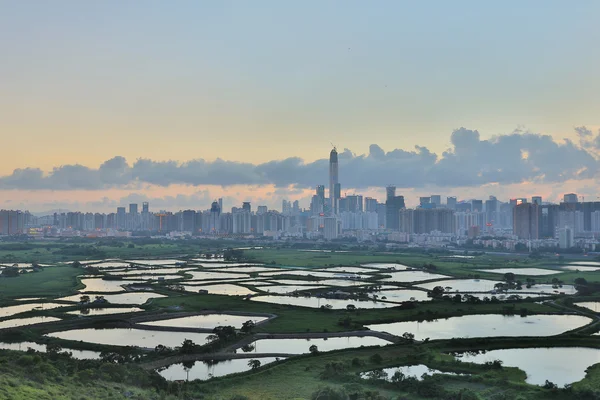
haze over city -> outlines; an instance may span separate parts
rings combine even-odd
[[[180,8],[152,0],[141,7],[110,1],[97,4],[68,1],[51,4],[4,3],[0,18],[2,62],[0,66],[0,123],[6,150],[0,160],[0,207],[41,212],[59,210],[108,212],[132,202],[148,201],[162,209],[207,208],[218,197],[233,205],[246,201],[278,208],[283,199],[298,199],[307,208],[316,185],[327,184],[327,155],[333,142],[340,151],[340,177],[344,193],[357,193],[385,200],[385,185],[396,185],[410,207],[418,204],[418,197],[432,193],[469,198],[542,196],[558,203],[563,193],[572,192],[594,199],[598,171],[600,84],[594,75],[600,66],[595,15],[600,7],[596,1],[580,2],[578,7],[551,1],[491,5],[472,1],[435,6],[384,1],[377,9],[358,2],[305,2],[295,5],[276,2],[236,5],[182,2]]]

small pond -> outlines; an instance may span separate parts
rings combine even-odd
[[[466,353],[458,358],[464,362],[483,363],[496,360],[501,360],[504,367],[516,367],[524,371],[527,375],[526,381],[531,384],[543,385],[547,379],[561,387],[582,380],[585,376],[585,370],[590,366],[600,362],[600,349],[576,347],[557,347],[555,348],[501,349],[488,351],[484,354],[472,355]]]
[[[207,290],[209,294],[234,295],[241,295],[254,294],[255,292],[245,287],[232,284],[219,284],[215,285],[207,285],[203,286],[187,285],[184,286],[185,290],[191,292],[197,292],[202,289],[203,290]]]
[[[430,282],[418,285],[419,287],[431,290],[437,286],[440,286],[446,289],[445,292],[489,292],[494,290],[494,285],[501,282],[499,281],[488,280],[482,279],[454,279],[450,280],[446,280],[442,281]]]
[[[420,381],[423,380],[423,375],[431,376],[435,374],[449,375],[458,376],[464,374],[460,374],[449,372],[445,372],[438,370],[430,368],[423,364],[406,366],[397,367],[385,368],[381,370],[385,373],[385,379],[390,381],[394,374],[398,371],[406,378],[410,377],[415,378]],[[361,378],[365,379],[369,379],[371,371],[363,373],[360,374]]]
[[[578,302],[576,303],[573,304],[580,307],[583,307],[595,312],[600,312],[600,302]]]
[[[250,344],[255,348],[251,351],[258,353],[302,354],[309,353],[309,348],[313,345],[317,345],[318,351],[323,352],[347,348],[355,348],[363,346],[384,346],[392,343],[383,339],[369,336],[363,337],[351,336],[349,337],[315,338],[307,339],[260,339]],[[244,351],[241,349],[237,349],[238,353]]]
[[[159,371],[159,374],[169,381],[180,380],[197,380],[195,379],[206,380],[215,377],[225,376],[230,374],[243,372],[252,369],[249,365],[250,360],[259,360],[262,366],[277,361],[276,357],[264,357],[253,359],[239,359],[225,360],[216,362],[210,362],[196,361],[191,368],[187,368],[182,364],[173,364],[164,369]]]
[[[166,296],[159,294],[151,292],[126,292],[128,293],[114,294],[108,294],[103,296],[109,303],[114,304],[143,304],[150,299],[155,298],[161,298]],[[75,302],[77,303],[80,301],[81,295],[75,295],[57,299],[58,300]],[[93,300],[96,296],[90,295],[90,298]]]
[[[145,311],[143,309],[135,307],[125,308],[87,308],[87,307],[79,310],[66,312],[68,314],[84,316],[89,316],[104,315],[124,313],[137,312]]]
[[[40,316],[40,317],[21,318],[6,320],[0,322],[0,329],[19,327],[23,326],[36,324],[50,322],[60,321],[60,318]]]
[[[383,331],[400,336],[406,332],[413,333],[418,341],[426,338],[435,339],[505,336],[553,336],[585,325],[591,322],[591,318],[575,315],[534,315],[525,317],[515,316],[506,316],[493,314],[485,315],[468,315],[436,320],[429,322],[423,322],[411,321],[369,325],[368,328],[375,331]]]
[[[205,333],[176,332],[170,331],[159,331],[136,329],[119,328],[97,329],[89,328],[87,329],[78,329],[49,333],[48,336],[69,340],[80,341],[99,344],[121,346],[136,346],[146,348],[154,348],[160,344],[169,347],[174,347],[181,346],[184,340],[188,339],[199,345],[203,345],[207,343],[206,339],[209,334]]]
[[[8,317],[16,314],[30,311],[34,311],[47,310],[56,308],[61,307],[68,307],[68,304],[48,303],[29,303],[25,304],[21,304],[12,306],[0,307],[0,318]]]
[[[268,293],[281,294],[285,294],[313,289],[323,289],[325,286],[315,286],[293,285],[272,285],[270,286],[256,286],[256,288]]]
[[[448,276],[426,272],[426,271],[415,270],[413,271],[407,271],[399,272],[385,273],[385,275],[391,275],[391,277],[378,280],[378,282],[401,282],[405,283],[425,281],[428,280],[448,278]]]
[[[198,328],[212,329],[218,326],[233,326],[239,329],[246,321],[251,320],[256,323],[266,320],[268,317],[256,316],[247,316],[227,314],[206,314],[204,315],[200,315],[185,317],[160,320],[156,321],[140,322],[140,324],[152,326]]]
[[[41,352],[46,352],[46,345],[39,344],[34,342],[4,343],[0,342],[0,349],[20,351],[26,351],[30,348],[36,351]],[[80,350],[65,348],[63,348],[61,352],[68,352],[72,353],[72,357],[78,359],[97,359],[100,357],[100,353],[98,352],[86,350]]]
[[[498,269],[478,269],[477,271],[492,273],[499,274],[513,273],[516,275],[541,276],[547,275],[558,274],[562,271],[537,268],[500,268]]]
[[[337,299],[329,299],[317,297],[288,296],[276,295],[264,295],[251,297],[251,301],[265,302],[275,304],[301,306],[301,307],[320,308],[321,306],[330,305],[334,309],[345,309],[350,304],[354,305],[357,308],[363,308],[367,309],[374,308],[386,308],[399,306],[398,304],[381,302],[379,301],[365,301]]]

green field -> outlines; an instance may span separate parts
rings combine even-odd
[[[4,299],[18,297],[60,297],[75,293],[76,289],[83,288],[76,277],[84,272],[80,269],[67,266],[56,266],[54,267],[47,267],[38,272],[31,272],[20,275],[16,277],[0,277],[0,298]]]

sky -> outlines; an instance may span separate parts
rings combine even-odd
[[[0,159],[0,207],[42,211],[58,209],[108,211],[132,201],[150,201],[153,209],[207,208],[216,197],[223,197],[227,208],[245,201],[279,208],[283,199],[298,200],[306,208],[314,186],[328,183],[327,157],[333,143],[340,152],[340,180],[343,192],[369,195],[383,199],[385,185],[394,184],[412,206],[420,195],[437,194],[467,198],[542,196],[551,202],[572,191],[595,201],[600,157],[600,102],[599,1],[572,2],[545,0],[491,2],[471,1],[309,1],[297,2],[265,1],[67,1],[40,2],[0,0],[0,130],[3,153]]]

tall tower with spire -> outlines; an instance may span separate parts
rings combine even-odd
[[[329,168],[329,194],[330,208],[333,215],[337,215],[338,211],[338,206],[340,195],[341,190],[340,189],[338,171],[338,155],[335,145],[330,153]]]

